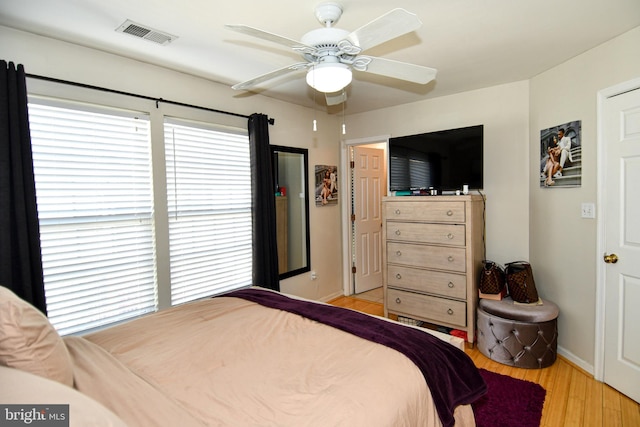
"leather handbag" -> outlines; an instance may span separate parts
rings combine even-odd
[[[522,261],[511,262],[505,265],[505,273],[508,291],[513,300],[520,303],[534,303],[538,302],[539,298],[536,288],[533,274],[531,266],[528,262]]]
[[[504,291],[505,283],[505,276],[503,268],[494,262],[489,260],[483,260],[483,267],[480,276],[479,291],[484,294],[498,294]]]

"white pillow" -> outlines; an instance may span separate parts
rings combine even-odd
[[[21,299],[6,287],[0,286],[0,365],[11,367],[50,379],[72,387],[73,383],[73,365],[65,343],[44,314],[28,303]]]
[[[0,401],[3,405],[16,404],[25,406],[36,405],[69,404],[69,427],[126,427],[125,423],[112,412],[96,401],[85,395],[71,388],[64,386],[59,383],[19,370],[0,366]]]

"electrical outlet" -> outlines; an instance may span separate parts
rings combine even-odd
[[[595,218],[595,204],[593,203],[582,203],[581,208],[581,217],[584,218]]]
[[[310,275],[311,280],[315,280],[317,279],[317,275],[316,271],[312,271],[311,270]]]

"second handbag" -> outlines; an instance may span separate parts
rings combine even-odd
[[[505,265],[505,273],[508,291],[513,301],[521,303],[534,303],[538,302],[539,298],[536,288],[531,266],[528,262],[522,261],[516,261]]]

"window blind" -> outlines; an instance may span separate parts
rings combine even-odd
[[[389,181],[393,183],[399,188],[404,189],[410,188],[411,184],[409,173],[409,159],[404,156],[390,156],[390,165],[389,172],[391,176]]]
[[[410,189],[427,188],[433,184],[433,173],[431,165],[427,156],[422,153],[408,151],[400,155],[395,155],[390,157],[390,171],[391,177],[390,181],[394,183],[397,188]]]
[[[213,128],[203,123],[196,123],[167,119],[165,123],[165,145],[167,180],[167,195],[169,224],[171,291],[172,305],[250,285],[252,278],[252,233],[249,143],[246,131]]]
[[[131,112],[105,110],[87,106],[59,106],[52,102],[29,102],[29,112],[46,297],[50,321],[61,334],[68,334],[109,324],[157,310],[150,159],[149,121],[147,116]]]
[[[432,176],[431,166],[427,157],[421,154],[409,157],[409,173],[411,185],[413,187],[421,187],[428,188],[434,184]]]

